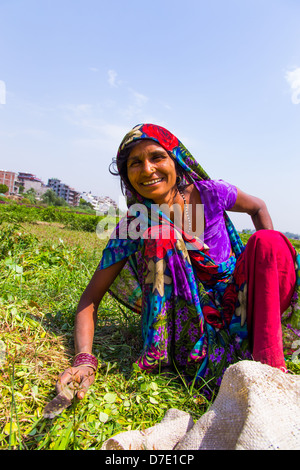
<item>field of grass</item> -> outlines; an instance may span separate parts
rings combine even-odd
[[[107,295],[101,303],[94,344],[94,352],[101,364],[95,381],[82,402],[74,401],[71,407],[52,420],[42,418],[44,405],[55,396],[55,383],[59,374],[69,366],[74,353],[73,344],[73,322],[78,301],[100,259],[105,243],[92,232],[65,228],[58,222],[32,221],[23,223],[3,221],[0,228],[0,449],[54,450],[59,449],[100,449],[104,441],[112,435],[122,431],[147,428],[159,422],[169,408],[177,408],[190,412],[196,421],[207,410],[210,405],[201,394],[201,390],[190,389],[177,376],[149,375],[131,366],[141,349],[139,316],[121,307]]]
[[[24,223],[20,225],[4,223],[0,227],[0,369],[0,449],[99,449],[106,438],[116,433],[127,430],[148,428],[161,420],[167,409],[174,407],[189,411],[197,419],[207,408],[208,404],[199,391],[187,389],[180,378],[146,374],[133,369],[132,365],[141,349],[139,316],[121,307],[108,296],[103,300],[99,309],[99,320],[94,343],[94,353],[101,363],[96,380],[83,401],[77,402],[53,420],[42,418],[44,405],[55,396],[55,383],[58,376],[69,365],[74,353],[73,346],[73,321],[78,301],[100,259],[104,243],[93,233],[65,229],[56,223]]]

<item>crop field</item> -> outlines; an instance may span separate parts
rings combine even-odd
[[[49,207],[48,216],[39,217],[33,209],[14,209],[1,206],[0,211],[0,440],[0,449],[37,450],[73,450],[100,449],[106,439],[119,432],[136,429],[145,429],[159,422],[170,407],[190,412],[196,421],[208,408],[210,403],[201,395],[201,391],[187,386],[179,376],[158,374],[152,375],[144,373],[132,366],[141,349],[139,316],[121,306],[108,295],[103,300],[99,308],[94,345],[94,353],[101,363],[95,381],[82,401],[74,400],[72,405],[53,420],[45,419],[42,414],[44,406],[55,396],[55,383],[59,374],[70,365],[74,353],[73,338],[73,323],[78,301],[99,262],[105,242],[97,237],[94,228],[95,221],[84,216],[69,216],[69,223],[58,212],[54,221],[54,209]],[[299,374],[300,370],[295,366],[294,371]]]

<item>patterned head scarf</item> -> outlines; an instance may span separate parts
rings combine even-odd
[[[123,153],[131,143],[146,140],[151,140],[159,144],[168,152],[170,156],[174,158],[184,171],[182,176],[184,184],[189,184],[194,181],[201,180],[206,180],[210,179],[208,175],[201,166],[194,158],[178,138],[166,129],[160,126],[152,124],[139,124],[126,134],[119,147],[117,155],[117,164],[119,172],[120,170],[120,160]],[[134,194],[126,187],[126,195],[128,207],[135,201],[142,202],[143,198],[137,193]]]

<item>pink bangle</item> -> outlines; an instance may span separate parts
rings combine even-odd
[[[73,363],[73,367],[83,366],[87,366],[92,367],[96,372],[98,365],[98,361],[96,357],[89,353],[83,353],[78,353],[75,357]]]

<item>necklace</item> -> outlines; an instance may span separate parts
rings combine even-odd
[[[179,189],[179,192],[184,202],[184,207],[186,216],[188,223],[188,232],[191,233],[192,231],[192,225],[188,209],[187,204],[186,198],[185,197],[183,191]]]

